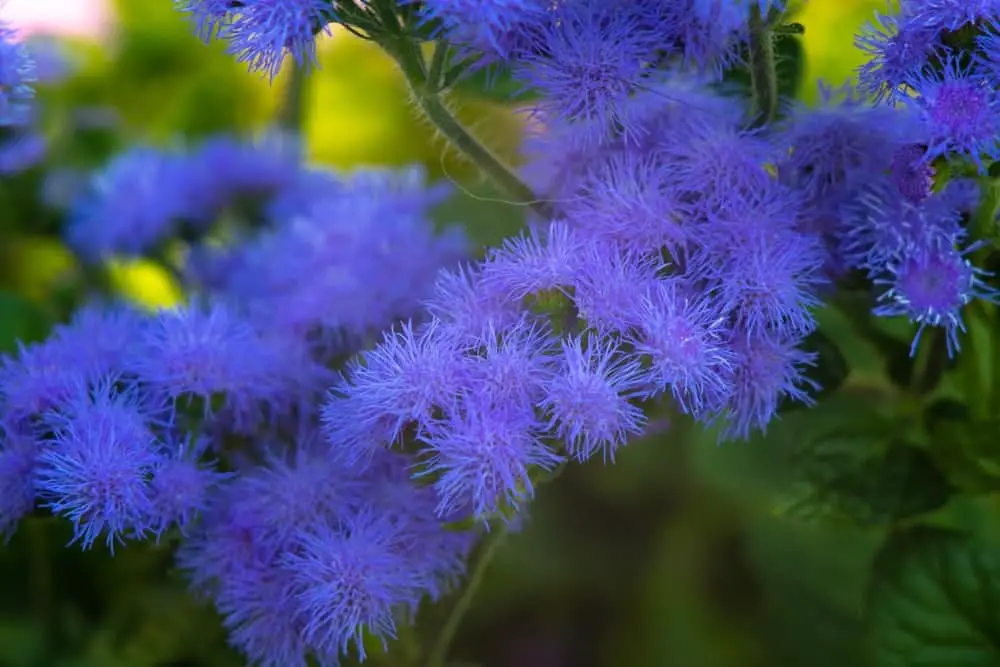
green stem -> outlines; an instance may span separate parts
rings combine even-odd
[[[471,134],[447,106],[427,71],[426,63],[418,45],[405,36],[397,39],[382,43],[383,48],[397,61],[406,79],[415,101],[425,115],[446,139],[489,178],[516,204],[528,206],[544,219],[551,219],[556,216],[556,212],[549,202],[542,200],[503,160]],[[439,57],[436,51],[431,69],[441,68],[440,76],[444,78],[444,52]]]
[[[307,66],[293,63],[289,78],[285,85],[282,102],[278,112],[278,126],[287,132],[297,135],[301,133],[305,119],[306,97],[306,91],[308,80]]]
[[[484,539],[473,562],[469,577],[448,613],[429,650],[423,663],[423,667],[444,667],[453,640],[481,584],[487,569],[507,535],[507,523],[499,522]]]
[[[750,71],[753,91],[754,119],[751,127],[758,128],[771,122],[777,113],[778,103],[778,91],[775,54],[771,27],[762,14],[759,7],[755,5],[751,9],[749,24],[749,51]]]

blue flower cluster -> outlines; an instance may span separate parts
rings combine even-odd
[[[452,530],[433,512],[437,496],[410,479],[408,459],[383,452],[363,471],[342,463],[323,442],[317,408],[323,392],[335,379],[330,366],[396,319],[418,315],[439,268],[466,254],[464,237],[454,230],[437,235],[427,213],[445,191],[427,187],[420,170],[362,171],[345,175],[305,168],[295,152],[271,139],[252,144],[218,136],[183,154],[139,147],[115,158],[73,208],[66,236],[86,260],[147,252],[174,239],[191,296],[184,306],[152,313],[106,302],[89,305],[42,343],[21,346],[19,353],[0,358],[0,533],[9,535],[36,506],[72,522],[75,542],[88,549],[101,540],[112,550],[129,540],[154,539],[179,542],[178,560],[195,590],[208,596],[224,616],[233,642],[258,664],[305,665],[309,653],[331,663],[350,649],[364,654],[363,631],[388,639],[400,614],[412,614],[423,599],[440,597],[462,571],[475,534]]]
[[[47,150],[47,142],[37,127],[37,109],[34,103],[36,83],[58,78],[58,55],[44,42],[26,43],[20,40],[19,35],[5,23],[0,20],[0,174],[13,174],[26,170],[41,161]]]
[[[824,299],[849,272],[862,272],[877,292],[876,315],[908,317],[918,328],[943,327],[951,352],[958,350],[963,308],[973,299],[997,300],[997,292],[970,259],[982,242],[970,230],[985,175],[999,156],[1000,2],[908,0],[898,15],[882,17],[858,38],[870,56],[857,87],[825,88],[818,107],[785,104],[779,119],[767,123],[722,81],[725,73],[745,63],[755,29],[778,22],[786,3],[773,0],[178,0],[202,37],[222,39],[249,67],[274,75],[287,51],[304,64],[314,57],[315,36],[335,20],[391,29],[396,40],[432,35],[456,45],[464,68],[503,66],[534,95],[524,180],[555,212],[471,263],[457,264],[467,249],[459,232],[435,233],[427,213],[447,192],[426,184],[420,171],[362,171],[348,176],[302,167],[298,145],[276,135],[252,145],[221,136],[182,151],[136,147],[112,159],[71,206],[66,239],[83,260],[96,263],[124,253],[177,262],[192,298],[181,308],[147,315],[121,306],[90,306],[40,344],[25,346],[0,364],[0,530],[8,534],[36,504],[70,520],[83,547],[147,537],[179,539],[179,561],[193,585],[221,611],[234,644],[261,665],[335,664],[346,651],[364,656],[364,634],[386,641],[425,597],[438,598],[461,575],[476,534],[465,527],[517,518],[541,478],[570,460],[613,459],[618,449],[646,431],[651,406],[662,400],[732,440],[765,430],[786,402],[812,403],[814,354],[805,345]],[[4,83],[4,99],[22,99],[18,86]]]

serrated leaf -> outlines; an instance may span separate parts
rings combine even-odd
[[[930,512],[943,506],[951,496],[952,486],[924,450],[895,441],[883,450],[877,441],[864,438],[834,438],[816,443],[811,456],[805,457],[801,464],[802,479],[784,499],[780,509],[782,514],[801,519],[828,519],[847,520],[866,525],[891,523]]]
[[[1000,426],[1000,416],[988,419],[976,419],[966,404],[950,399],[941,399],[931,404],[925,412],[924,421],[931,436],[930,453],[954,485],[968,492],[988,492],[1000,490],[1000,440],[996,436]]]
[[[873,667],[994,667],[1000,664],[1000,551],[961,533],[931,528],[920,528],[893,536],[876,559],[867,607],[867,617]]]

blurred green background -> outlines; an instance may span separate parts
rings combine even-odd
[[[722,448],[683,419],[674,421],[666,431],[621,451],[616,464],[576,466],[540,494],[522,531],[511,537],[496,561],[455,645],[454,660],[491,667],[841,667],[861,665],[862,631],[859,616],[867,568],[880,535],[847,526],[836,528],[784,516],[774,509],[793,492],[788,473],[795,455],[797,414],[792,414],[764,441]],[[0,665],[46,665],[55,636],[66,647],[61,665],[160,667],[240,665],[239,657],[226,651],[211,611],[184,597],[169,574],[155,587],[143,583],[169,572],[170,553],[154,547],[128,547],[109,564],[103,554],[58,549],[64,529],[53,521],[27,522],[0,556]],[[249,133],[266,126],[276,112],[287,77],[269,83],[239,66],[219,48],[196,41],[168,0],[118,0],[118,25],[105,43],[73,43],[82,68],[68,81],[42,93],[48,131],[66,146],[58,161],[66,166],[91,169],[119,146],[138,140],[167,144],[225,130]],[[440,142],[409,107],[401,78],[376,48],[339,30],[320,44],[321,68],[308,80],[306,132],[311,159],[338,167],[421,162],[434,177],[459,182],[458,194],[438,212],[441,222],[461,222],[481,243],[492,243],[519,228],[522,212],[495,200],[495,193]],[[78,271],[52,234],[53,221],[24,198],[42,187],[41,173],[30,172],[0,185],[0,345],[9,350],[15,338],[37,338],[56,314],[52,305]],[[816,80],[843,83],[861,59],[852,45],[853,33],[880,3],[872,0],[812,0],[798,18],[805,26],[805,72],[798,96],[814,101]],[[504,105],[468,94],[457,99],[462,116],[485,141],[510,159],[516,159],[519,119]],[[169,276],[150,264],[117,266],[118,288],[150,307],[172,303],[179,295]],[[112,109],[120,121],[114,132],[80,126],[79,109]]]

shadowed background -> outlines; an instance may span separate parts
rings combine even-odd
[[[843,667],[861,664],[862,635],[858,615],[869,560],[878,536],[846,527],[839,530],[785,517],[775,510],[787,492],[792,436],[722,448],[681,420],[662,433],[622,450],[614,466],[597,463],[573,467],[551,487],[542,489],[521,532],[511,537],[493,566],[455,645],[454,658],[487,667]],[[221,131],[254,132],[275,116],[287,76],[272,84],[246,72],[218,47],[197,42],[168,0],[121,0],[105,3],[9,0],[1,14],[30,32],[61,31],[71,35],[67,53],[76,71],[66,82],[40,93],[48,129],[56,136],[72,135],[56,158],[65,166],[84,170],[100,164],[117,148],[138,140],[168,145]],[[60,547],[69,534],[60,523],[28,520],[0,556],[0,665],[127,666],[222,666],[243,664],[226,648],[212,612],[184,596],[169,574],[170,553],[152,546],[130,545],[109,562],[101,548],[86,554]],[[320,45],[321,70],[313,72],[306,91],[306,131],[311,159],[345,169],[358,165],[423,163],[434,177],[458,181],[457,195],[437,212],[441,222],[461,222],[483,244],[517,231],[523,217],[518,208],[493,201],[491,189],[439,141],[409,107],[402,80],[375,47],[338,30]],[[29,204],[27,194],[44,186],[41,174],[35,171],[0,182],[0,347],[9,351],[17,338],[34,338],[56,311],[61,289],[74,277],[73,261],[53,233],[54,222]],[[799,98],[814,101],[816,79],[842,83],[860,61],[851,35],[879,3],[863,0],[813,0],[798,17],[807,29]],[[468,91],[456,98],[462,116],[488,144],[512,160],[516,157],[521,122],[508,106]],[[118,265],[115,276],[122,293],[148,306],[169,305],[180,296],[168,275],[151,264]],[[145,584],[165,572],[164,585]],[[75,656],[52,663],[52,654]]]

